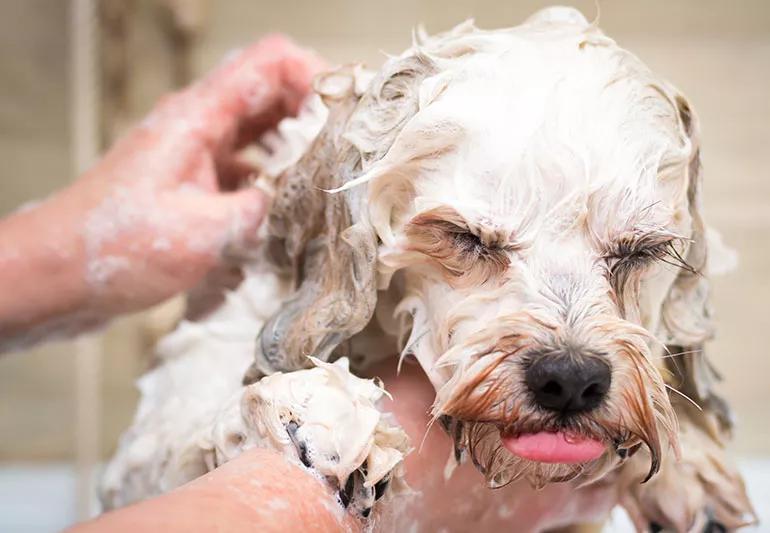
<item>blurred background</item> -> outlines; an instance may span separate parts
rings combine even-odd
[[[430,32],[442,31],[472,16],[481,28],[512,26],[550,2],[540,1],[341,0],[270,2],[259,0],[0,0],[0,161],[0,216],[63,187],[125,128],[148,111],[158,97],[213,67],[225,54],[270,31],[283,31],[336,63],[361,61],[374,68],[383,62],[383,52],[398,53],[409,45],[411,28],[422,22]],[[770,328],[770,134],[770,1],[678,0],[612,0],[601,4],[601,28],[678,86],[689,97],[702,121],[706,216],[740,256],[739,269],[715,280],[713,300],[720,330],[708,350],[725,378],[722,390],[734,408],[738,424],[733,448],[748,476],[755,499],[767,499],[770,474],[770,361],[762,334]],[[163,325],[171,305],[117,321],[99,335],[79,342],[56,342],[25,352],[0,356],[0,531],[54,531],[93,511],[91,475],[113,451],[120,433],[131,421],[137,396],[133,381],[150,365],[149,348]],[[597,11],[593,0],[571,2],[591,20]]]

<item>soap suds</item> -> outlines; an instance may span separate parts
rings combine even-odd
[[[93,287],[101,287],[107,284],[116,273],[129,268],[130,264],[129,260],[125,257],[111,255],[107,255],[92,260],[87,263],[86,281]]]

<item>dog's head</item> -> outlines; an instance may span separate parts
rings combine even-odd
[[[405,354],[415,355],[438,390],[434,413],[454,437],[458,456],[468,453],[493,486],[524,476],[537,486],[578,476],[595,477],[642,448],[649,455],[651,476],[666,451],[677,447],[677,423],[664,380],[663,345],[700,345],[710,332],[705,304],[705,234],[699,212],[697,123],[685,99],[573,10],[544,10],[519,28],[482,32],[467,23],[434,38],[418,36],[412,49],[388,61],[373,79],[356,68],[341,69],[319,79],[318,90],[330,110],[329,120],[304,159],[281,177],[270,223],[272,256],[297,280],[297,294],[262,330],[259,350],[263,372],[301,367],[307,355],[325,356],[371,321],[379,289],[397,296],[396,315]]]

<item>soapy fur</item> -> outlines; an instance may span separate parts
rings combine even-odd
[[[131,461],[145,481],[128,491],[125,451],[159,432],[161,415],[176,428],[194,426],[208,436],[229,393],[239,394],[236,369],[244,370],[252,348],[256,357],[246,379],[267,390],[276,372],[314,372],[328,368],[321,362],[345,355],[363,364],[394,352],[416,358],[437,390],[433,414],[455,441],[454,461],[472,460],[492,487],[523,479],[536,486],[573,480],[577,485],[612,478],[640,531],[654,523],[679,531],[695,531],[712,522],[732,530],[753,520],[751,505],[723,447],[732,428],[725,402],[715,393],[716,376],[703,350],[713,328],[708,304],[709,244],[717,241],[704,224],[700,202],[701,173],[697,119],[685,97],[572,9],[550,7],[515,28],[483,32],[468,22],[433,38],[417,32],[413,46],[372,75],[355,65],[323,75],[316,87],[330,115],[305,154],[278,176],[264,249],[272,264],[251,272],[218,312],[220,319],[184,325],[169,337],[184,340],[145,381],[156,383],[165,372],[180,372],[208,354],[211,375],[230,375],[217,393],[207,396],[199,377],[184,384],[190,397],[201,398],[201,409],[177,420],[170,402],[147,390],[135,424],[121,448],[110,479],[113,495],[145,496],[201,472],[172,465],[169,483],[147,466],[172,456],[178,462],[186,445],[200,458],[199,435],[169,434],[161,448],[145,447]],[[522,376],[528,364],[540,353],[568,348],[603,358],[612,367],[612,386],[599,409],[567,419],[543,411],[531,400]],[[604,441],[608,450],[601,459],[580,465],[542,465],[512,456],[501,446],[501,434],[560,430]],[[239,416],[255,427],[277,415],[244,402]],[[213,342],[230,343],[242,338],[237,359],[228,370]],[[245,290],[273,278],[272,289]],[[243,326],[235,336],[228,328],[236,322]],[[257,343],[246,333],[261,330]]]

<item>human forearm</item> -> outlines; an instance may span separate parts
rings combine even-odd
[[[82,225],[78,217],[89,197],[75,194],[69,188],[41,203],[15,212],[0,221],[0,351],[26,346],[44,337],[68,334],[99,324],[101,317],[93,304],[86,277],[85,252],[82,237]]]
[[[234,533],[242,531],[279,532],[288,531],[326,532],[357,531],[360,526],[340,507],[328,486],[299,467],[288,462],[276,452],[256,449],[248,452],[202,477],[165,495],[105,514],[95,520],[73,527],[69,533],[160,531],[167,533],[226,531]]]

